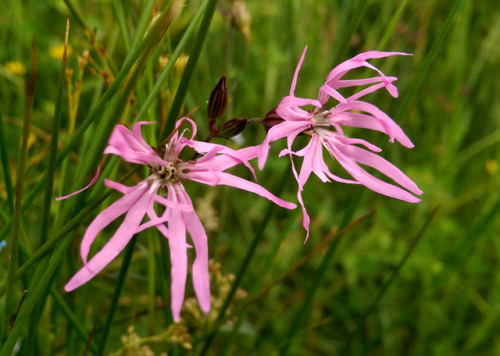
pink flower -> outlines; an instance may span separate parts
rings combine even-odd
[[[171,262],[171,307],[174,320],[178,322],[183,301],[188,269],[187,249],[191,246],[186,242],[186,231],[188,232],[194,245],[196,256],[192,266],[192,276],[194,289],[202,310],[207,314],[210,308],[210,298],[207,235],[182,184],[186,179],[213,186],[218,185],[228,185],[260,195],[285,208],[292,209],[297,206],[278,198],[262,187],[254,183],[225,172],[229,168],[241,163],[245,165],[254,173],[248,161],[257,155],[257,147],[234,150],[221,145],[195,141],[196,127],[192,120],[185,118],[177,123],[176,130],[170,138],[162,156],[156,153],[144,140],[141,133],[141,126],[149,122],[140,122],[134,125],[132,132],[122,125],[116,125],[104,153],[118,155],[128,162],[151,166],[151,176],[132,187],[125,186],[116,182],[105,180],[107,186],[125,195],[100,213],[92,222],[87,229],[81,243],[81,255],[84,265],[65,286],[66,291],[72,291],[89,281],[115,258],[125,247],[135,234],[147,228],[154,226],[168,239]],[[124,220],[105,246],[88,261],[89,250],[97,235],[113,221],[125,213]],[[186,145],[203,155],[196,160],[184,161],[178,157]],[[192,125],[192,137],[188,139],[179,134],[179,127],[184,121]],[[164,212],[159,216],[154,208],[155,203],[165,206]],[[160,188],[166,192],[166,198],[157,192]],[[142,222],[147,214],[149,221]]]
[[[399,96],[396,88],[392,83],[398,78],[388,77],[365,60],[396,55],[409,55],[404,53],[371,51],[359,54],[335,67],[330,73],[319,91],[318,99],[308,99],[296,97],[294,93],[299,71],[305,57],[306,47],[297,66],[293,79],[289,96],[284,97],[275,112],[284,120],[270,128],[259,153],[259,168],[262,169],[267,158],[270,142],[286,137],[288,148],[282,151],[279,155],[289,154],[304,157],[299,175],[293,165],[293,172],[298,183],[298,198],[304,215],[303,224],[308,236],[310,220],[305,208],[302,196],[303,187],[311,174],[316,174],[321,181],[329,183],[330,179],[343,183],[361,184],[378,193],[409,202],[421,201],[410,193],[421,195],[422,190],[401,171],[388,161],[373,153],[382,150],[365,140],[346,137],[343,132],[342,126],[356,127],[379,131],[388,135],[391,143],[396,140],[405,147],[412,148],[413,144],[396,123],[387,115],[374,105],[360,100],[362,97],[384,87],[394,97]],[[331,173],[323,159],[323,147],[350,174],[354,180],[345,179]],[[341,79],[350,70],[360,67],[367,67],[376,71],[379,76],[363,79]],[[296,152],[292,150],[292,142],[301,133],[311,136],[308,146]],[[405,189],[378,179],[359,166],[359,163],[374,168]],[[337,89],[369,85],[348,97],[344,97]],[[337,105],[330,108],[325,107],[330,97],[337,101]],[[312,110],[303,109],[304,106],[313,106]],[[367,150],[357,146],[364,146]]]

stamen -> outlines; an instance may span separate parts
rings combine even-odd
[[[177,169],[170,161],[168,166],[159,166],[158,168],[154,169],[153,170],[154,175],[163,181],[173,180],[177,179]]]

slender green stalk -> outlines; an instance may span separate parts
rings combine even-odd
[[[0,220],[5,224],[9,222],[9,217],[5,211],[4,210],[2,206],[0,206]]]
[[[116,281],[114,293],[111,302],[110,306],[108,310],[106,321],[103,330],[103,334],[101,338],[97,352],[97,356],[103,355],[105,347],[109,333],[114,317],[115,312],[118,305],[118,302],[125,279],[132,257],[134,248],[137,241],[137,237],[134,237],[129,243],[126,248],[122,264],[117,281]]]
[[[128,95],[133,86],[141,68],[152,48],[156,45],[163,35],[173,16],[173,11],[167,11],[160,16],[154,26],[150,31],[145,40],[149,48],[141,54],[131,73],[127,72],[127,78],[125,86],[120,91],[120,95],[113,98],[99,125],[99,134],[95,141],[95,146],[92,146],[85,162],[80,168],[73,186],[76,188],[83,185],[88,173],[94,170],[106,140],[113,126],[118,120],[127,101]],[[50,285],[51,277],[59,265],[72,239],[66,238],[56,248],[50,260],[46,259],[41,262],[38,269],[35,272],[30,288],[34,293],[28,294],[24,303],[19,313],[17,321],[14,325],[9,336],[0,351],[0,355],[9,355],[12,349],[24,323],[29,320],[29,316],[33,309],[37,304],[44,292]],[[80,205],[79,200],[76,203],[64,205],[58,220],[57,226],[65,225],[64,223],[75,209]],[[137,49],[144,47],[140,44]]]
[[[398,107],[399,108],[394,118],[395,121],[399,123],[404,116],[407,115],[408,107],[412,100],[415,96],[429,73],[430,67],[437,55],[453,23],[454,18],[463,0],[456,0],[440,30],[424,60],[420,66],[415,78],[412,82]]]
[[[402,0],[401,2],[394,13],[389,23],[386,27],[384,31],[384,34],[382,38],[379,42],[377,46],[377,47],[379,51],[383,51],[386,47],[388,42],[389,42],[390,37],[394,34],[394,30],[398,21],[403,13],[404,9],[405,9],[409,2],[409,0]]]
[[[307,293],[305,298],[295,315],[295,319],[286,335],[285,342],[280,348],[280,355],[285,355],[287,354],[292,343],[293,338],[302,325],[302,324],[308,316],[311,304],[318,288],[322,285],[322,281],[333,260],[334,253],[339,244],[340,239],[335,239],[330,245],[322,260],[321,261],[312,281],[307,290]],[[341,229],[345,227],[352,218],[361,199],[364,190],[358,190],[346,210],[340,226]]]
[[[80,26],[83,28],[89,39],[91,44],[92,44],[98,57],[102,62],[104,66],[109,72],[109,74],[113,75],[117,73],[117,71],[113,63],[108,60],[107,58],[99,48],[97,48],[97,39],[96,35],[92,30],[92,29],[87,23],[84,17],[72,2],[71,0],[63,0],[71,13]]]
[[[129,53],[133,53],[132,51],[136,49],[138,45],[144,38],[147,30],[150,23],[150,17],[153,11],[156,4],[157,4],[157,0],[148,0],[146,4],[143,7],[143,11],[139,20],[135,33],[133,37],[130,45],[130,49]],[[127,54],[126,58],[127,60],[129,56]]]
[[[90,202],[74,217],[70,220],[62,227],[53,234],[53,237],[37,249],[31,256],[27,255],[29,258],[17,271],[16,276],[16,280],[23,276],[43,257],[59,244],[62,238],[64,237],[70,232],[78,227],[87,216],[91,213],[104,201],[111,195],[115,193],[112,189],[95,199],[89,198]],[[137,171],[137,168],[132,170],[124,176],[120,182],[122,183],[126,181],[131,175]],[[0,285],[0,296],[5,292],[5,285]]]
[[[83,342],[87,342],[89,338],[89,333],[81,323],[77,316],[74,313],[54,287],[53,287],[51,291],[51,295],[53,299],[59,308],[59,310],[63,313],[70,323],[75,329]],[[95,344],[91,343],[90,347],[93,353],[96,353],[97,351]]]
[[[150,51],[146,49],[158,43],[159,33],[163,34],[171,20],[173,15],[171,11],[165,11],[160,17],[150,30],[142,42],[140,42],[130,55],[127,56],[120,72],[98,103],[79,127],[66,146],[59,155],[56,162],[56,167],[60,166],[62,162],[77,146],[81,141],[84,134],[97,117],[101,117],[110,100],[115,94],[119,93],[137,60],[146,52]],[[40,192],[47,181],[47,175],[45,174],[40,179],[28,195],[25,200],[22,207],[22,214],[26,211]],[[8,223],[4,228],[0,234],[0,241],[3,241],[12,227],[12,223]],[[87,176],[90,172],[90,169],[83,177],[79,175],[80,181],[80,186],[82,186]]]
[[[225,316],[227,310],[237,290],[255,252],[257,247],[261,242],[264,237],[264,233],[267,226],[270,221],[276,206],[274,203],[270,202],[262,220],[247,251],[244,259],[240,266],[230,290],[221,308],[217,317],[217,322],[220,322]],[[285,178],[291,173],[291,165],[289,162],[287,169],[283,171],[283,176],[279,183],[276,191],[276,195],[279,196],[284,188],[288,180]],[[216,334],[217,328],[207,336],[200,355],[202,356],[206,354]]]
[[[6,144],[4,124],[3,117],[0,110],[0,158],[2,166],[5,182],[7,194],[7,200],[9,208],[9,211],[12,215],[14,208],[14,191],[11,178],[10,171],[8,156],[8,150]]]
[[[385,293],[399,275],[399,273],[421,240],[439,209],[439,206],[432,211],[420,230],[412,240],[405,254],[394,270],[389,278],[380,289],[377,295],[369,307],[362,315],[357,324],[356,328],[350,335],[339,354],[342,355],[348,354],[347,349],[354,338],[357,335],[362,331],[364,324],[369,315],[375,310],[378,304],[385,294]]]
[[[174,51],[170,57],[168,62],[166,66],[163,70],[155,84],[135,118],[134,121],[135,122],[143,120],[147,114],[148,110],[159,93],[163,85],[171,71],[177,59],[182,53],[193,33],[195,27],[199,20],[203,14],[210,0],[205,0],[201,5],[193,19],[188,27],[184,33],[179,43]]]
[[[59,133],[59,129],[61,118],[62,97],[65,78],[69,29],[69,18],[67,21],[66,28],[64,50],[62,58],[61,68],[58,86],[52,130],[50,145],[49,160],[47,168],[47,182],[43,204],[41,222],[40,244],[43,244],[47,240],[47,236],[50,214],[51,204],[53,200],[53,188],[56,166],[57,150]]]
[[[27,88],[26,97],[25,119],[23,129],[21,150],[16,179],[16,186],[14,204],[13,229],[10,244],[10,248],[8,269],[6,281],[6,289],[4,311],[4,318],[3,318],[1,339],[5,340],[12,322],[11,318],[15,309],[14,302],[15,277],[17,269],[18,259],[19,238],[21,227],[21,207],[24,188],[24,183],[28,150],[28,143],[32,116],[32,112],[34,100],[35,80],[36,72],[36,49],[34,40],[32,44],[31,61],[31,71],[30,80]]]
[[[167,119],[161,137],[163,139],[168,136],[173,129],[176,121],[183,105],[184,101],[190,81],[198,60],[215,11],[218,0],[209,0],[194,44],[184,71]]]
[[[366,0],[357,1],[356,7],[350,12],[350,16],[342,16],[338,26],[340,35],[338,36],[335,48],[335,52],[333,56],[333,63],[332,68],[337,65],[340,59],[343,58],[349,47],[350,42],[352,37],[357,29],[360,22],[370,1]],[[350,8],[354,2],[347,1]]]
[[[233,326],[233,330],[230,337],[234,338],[237,333],[246,313],[248,307],[267,294],[275,286],[282,282],[293,273],[294,273],[301,267],[321,252],[334,241],[339,240],[343,235],[351,230],[362,222],[373,215],[375,211],[372,211],[351,222],[342,229],[338,231],[336,230],[331,233],[323,240],[319,246],[318,246],[299,261],[289,268],[278,277],[261,289],[257,291],[256,288],[252,288],[255,290],[251,297],[247,298],[243,304],[238,306],[237,310],[232,314],[238,316],[238,322]],[[226,343],[223,351],[220,356],[224,356],[228,349],[232,339],[229,339]],[[260,279],[255,286],[260,287]]]
[[[156,270],[155,255],[156,245],[155,240],[157,237],[152,233],[151,229],[147,231],[148,260],[148,320],[149,326],[148,324],[149,334],[154,336],[155,328],[155,324],[156,316],[155,318],[156,292]]]
[[[126,50],[128,52],[130,48],[130,34],[128,30],[127,31],[127,26],[124,12],[123,5],[121,0],[114,0],[112,4],[113,4],[113,11],[117,20],[120,31],[121,36]]]

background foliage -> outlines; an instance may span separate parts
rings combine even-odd
[[[500,87],[500,12],[494,1],[451,0],[395,1],[219,1],[187,92],[183,114],[191,112],[201,131],[198,140],[209,134],[205,111],[209,94],[221,76],[226,74],[230,101],[224,118],[265,116],[288,92],[295,66],[305,45],[310,46],[299,78],[297,95],[314,98],[331,67],[365,50],[401,51],[415,54],[373,62],[387,74],[398,76],[399,100],[381,92],[369,98],[398,122],[416,145],[412,150],[386,143],[386,138],[376,134],[366,136],[385,150],[382,154],[406,172],[424,192],[421,203],[414,205],[380,196],[360,186],[322,183],[314,177],[306,186],[304,197],[312,218],[311,236],[305,245],[300,213],[268,208],[268,202],[232,188],[186,186],[208,231],[212,262],[213,312],[204,319],[192,297],[186,302],[183,323],[172,327],[169,309],[169,269],[165,242],[153,231],[139,234],[103,353],[129,354],[139,348],[153,354],[226,354],[361,355],[423,355],[474,354],[500,355],[500,284],[499,195]],[[33,303],[32,313],[19,314],[15,351],[22,355],[99,353],[122,258],[118,258],[100,276],[70,295],[61,288],[80,265],[78,241],[91,219],[116,196],[93,208],[95,200],[108,191],[96,186],[89,199],[52,204],[50,215],[44,213],[43,189],[24,213],[20,223],[18,269],[44,244],[41,232],[44,216],[50,217],[47,240],[53,239],[77,212],[91,209],[29,268],[22,269],[16,284],[8,281],[9,256],[13,239],[9,229],[14,211],[8,181],[16,182],[20,168],[22,127],[29,113],[29,92],[32,46],[36,47],[36,74],[23,189],[24,202],[48,170],[51,132],[54,126],[66,18],[70,18],[68,67],[73,68],[72,89],[63,84],[59,153],[73,136],[68,97],[78,84],[78,56],[89,49],[91,61],[84,70],[79,107],[74,122],[76,130],[89,117],[135,46],[131,39],[149,2],[128,0],[74,1],[97,42],[92,42],[65,1],[0,2],[0,110],[2,117],[2,167],[11,174],[2,173],[0,183],[0,222],[2,245],[0,263],[2,343],[7,339],[9,321],[3,312],[9,292],[16,307],[27,288],[25,303]],[[177,14],[157,47],[146,43],[153,52],[142,63],[128,95],[111,100],[78,142],[67,160],[54,171],[54,195],[70,193],[73,184],[88,182],[99,158],[88,153],[102,146],[107,138],[99,125],[108,119],[130,124],[135,118],[162,71],[160,56],[170,56],[203,2],[192,0]],[[158,141],[184,67],[181,60],[175,65],[145,118],[157,122],[157,132],[148,131],[152,143]],[[289,166],[286,158],[272,158],[258,177],[261,184],[289,200],[294,200],[296,188],[292,175],[282,176]],[[266,227],[221,329],[209,337],[234,277],[262,227]],[[259,144],[266,134],[261,126],[250,125],[239,140],[245,144]],[[119,164],[109,172],[112,179],[121,179],[133,167]],[[342,236],[334,239],[331,234],[353,221]],[[145,172],[137,171],[128,181],[139,181]],[[183,52],[189,55],[195,43],[191,38]],[[275,157],[285,143],[280,142],[271,149]],[[99,238],[100,245],[109,237],[113,226]],[[43,286],[40,275],[53,267],[54,275],[44,274]],[[3,345],[2,355],[13,349]]]

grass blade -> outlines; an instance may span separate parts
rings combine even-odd
[[[421,240],[430,224],[436,215],[439,209],[439,206],[432,211],[420,230],[412,240],[405,254],[394,270],[388,280],[382,286],[374,300],[358,321],[356,329],[352,332],[339,354],[347,354],[347,349],[351,342],[353,341],[354,337],[360,333],[367,318],[376,308],[378,304],[385,294],[385,293],[397,277],[398,277],[399,273]]]
[[[462,0],[455,0],[453,7],[449,11],[448,15],[431,47],[419,69],[414,80],[411,83],[408,90],[405,94],[394,117],[394,120],[399,123],[403,117],[407,114],[408,107],[420,88],[429,73],[430,67],[442,46],[445,39],[453,23],[455,15],[460,7]]]
[[[183,104],[191,78],[197,63],[210,25],[213,17],[218,0],[209,0],[208,4],[197,35],[195,42],[184,71],[175,97],[161,136],[162,139],[166,138],[173,129],[177,120]]]
[[[287,354],[292,343],[291,342],[298,330],[309,314],[310,306],[317,290],[322,285],[322,281],[333,259],[334,253],[341,239],[335,239],[330,245],[321,262],[307,291],[306,297],[299,308],[297,312],[293,323],[287,334],[285,343],[280,348],[280,355],[285,355]],[[345,214],[340,226],[341,229],[345,227],[352,218],[363,194],[363,190],[358,190],[355,196],[346,210]]]
[[[14,302],[15,277],[17,269],[18,257],[19,240],[21,225],[21,207],[24,188],[24,177],[26,169],[26,165],[28,150],[28,144],[32,115],[32,111],[34,100],[34,96],[36,69],[36,53],[35,40],[32,44],[31,61],[31,65],[30,80],[27,89],[26,99],[25,120],[23,128],[22,139],[21,153],[19,161],[16,182],[13,223],[13,229],[10,244],[9,262],[6,283],[6,289],[3,321],[1,339],[5,340],[7,336],[9,327],[11,323],[11,318],[15,309]]]
[[[49,162],[47,168],[47,179],[48,183],[46,186],[44,199],[43,203],[41,223],[40,244],[43,244],[47,239],[48,228],[50,215],[51,204],[53,200],[53,186],[56,167],[57,149],[58,144],[59,128],[61,120],[61,114],[62,98],[65,76],[66,67],[68,42],[69,28],[69,19],[67,19],[63,57],[62,58],[61,69],[56,100],[53,123],[53,127],[50,144]]]
[[[133,252],[137,239],[136,235],[129,243],[126,248],[125,253],[122,264],[116,284],[114,292],[108,312],[106,320],[98,350],[97,355],[99,356],[103,355],[105,347],[114,316],[118,303],[121,292],[130,263],[132,259]]]
[[[0,110],[0,158],[2,166],[5,182],[7,194],[7,200],[9,208],[10,213],[12,214],[14,209],[14,191],[11,178],[8,157],[8,151],[6,145],[4,124],[3,117]]]

